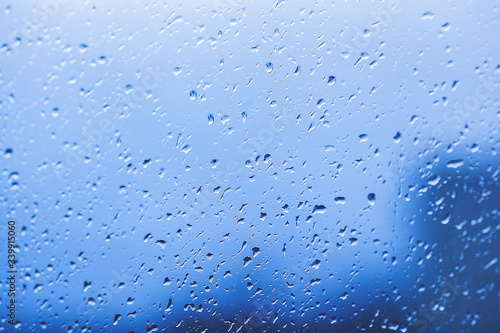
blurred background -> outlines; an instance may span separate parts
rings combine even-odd
[[[0,332],[438,332],[500,332],[499,242],[500,194],[500,99],[499,7],[497,1],[468,2],[442,1],[313,1],[202,0],[185,3],[138,0],[121,1],[0,1],[0,162],[2,182],[0,208],[4,235],[10,218],[18,227],[18,324],[12,326],[4,310],[0,314]],[[8,303],[6,272],[2,269],[0,301],[3,310]],[[7,261],[5,238],[0,248],[2,263]]]

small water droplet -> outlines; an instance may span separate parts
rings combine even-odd
[[[88,45],[87,45],[83,43],[79,45],[79,52],[82,53],[86,52],[88,48]]]
[[[8,158],[12,157],[13,151],[13,149],[11,148],[6,148],[4,153],[4,157],[7,158]]]
[[[340,197],[335,197],[334,201],[335,201],[336,204],[339,204],[344,205],[346,201],[345,198],[345,197],[338,196]]]
[[[375,204],[376,198],[374,193],[369,193],[367,197],[370,205],[373,206]]]
[[[195,100],[197,97],[197,92],[195,90],[191,90],[190,93],[190,98],[191,100]]]
[[[251,263],[252,259],[252,258],[247,256],[247,258],[246,256],[243,260],[243,267],[244,267],[248,266]]]
[[[395,143],[399,143],[401,140],[401,136],[402,136],[400,132],[398,131],[394,137],[393,138],[395,142]]]
[[[273,69],[273,64],[271,62],[267,62],[266,65],[266,69],[267,67],[266,71],[270,73]]]
[[[333,86],[336,82],[336,77],[334,76],[329,76],[328,79],[327,83],[329,86]]]
[[[432,12],[428,11],[422,14],[422,19],[427,20],[432,20],[434,18],[434,14]]]
[[[438,176],[436,175],[429,178],[428,183],[429,185],[434,186],[438,184],[441,178]]]
[[[313,216],[315,214],[324,214],[326,211],[326,207],[323,205],[315,205],[312,212]]]
[[[450,168],[458,168],[464,164],[463,160],[459,159],[455,160],[451,160],[447,162],[447,167]]]
[[[173,71],[174,76],[178,76],[182,71],[182,67],[175,67],[174,66]]]

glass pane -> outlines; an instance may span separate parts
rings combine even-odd
[[[3,180],[0,209],[3,223],[0,332],[13,332],[431,332],[499,332],[496,317],[500,310],[499,268],[500,168],[500,105],[499,8],[497,2],[317,1],[313,2],[228,0],[194,1],[24,1],[2,1],[0,9],[0,160]]]

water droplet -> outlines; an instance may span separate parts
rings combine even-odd
[[[191,100],[195,100],[197,97],[197,92],[195,90],[191,90],[190,93],[190,98]]]
[[[273,69],[273,64],[271,62],[267,62],[266,65],[266,71],[270,73]]]
[[[326,211],[327,210],[325,206],[323,205],[315,205],[312,212],[313,216],[315,214],[324,214]]]
[[[247,258],[246,256],[243,260],[243,267],[244,267],[248,266],[251,263],[252,259],[252,258],[247,256]]]
[[[427,20],[432,20],[434,18],[434,14],[432,12],[428,11],[422,14],[422,19]]]
[[[319,269],[321,262],[320,260],[316,259],[315,259],[313,263],[310,266],[312,267],[310,268]]]
[[[13,149],[11,148],[6,148],[4,152],[4,156],[5,158],[9,158],[12,157],[13,151]]]
[[[401,140],[401,136],[402,136],[400,132],[398,131],[394,137],[393,138],[395,142],[395,143],[399,143]]]
[[[59,115],[59,108],[55,107],[57,108],[53,108],[51,114],[53,117],[58,117]]]
[[[329,76],[328,79],[327,83],[329,86],[333,86],[336,82],[336,77],[334,76]]]
[[[464,164],[463,160],[459,159],[455,160],[451,160],[447,162],[447,167],[450,168],[458,168]]]
[[[373,206],[375,204],[376,198],[374,193],[369,193],[367,197],[370,205]]]
[[[428,183],[429,185],[434,186],[438,184],[441,178],[438,176],[436,175],[429,178]]]
[[[173,68],[173,72],[174,76],[178,76],[182,71],[182,67],[177,67],[179,66]]]
[[[345,197],[339,196],[337,197],[335,197],[334,200],[336,204],[339,204],[344,205],[346,201]]]
[[[113,325],[117,325],[119,320],[120,320],[121,316],[120,314],[117,314],[114,316]]]
[[[79,52],[82,53],[86,52],[88,48],[88,45],[87,45],[83,43],[79,45]]]

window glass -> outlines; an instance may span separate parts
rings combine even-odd
[[[431,332],[499,332],[497,316],[500,310],[499,267],[500,169],[500,104],[499,9],[497,1],[467,2],[445,1],[293,1],[233,0],[159,1],[140,0],[112,1],[1,1],[0,6],[0,162],[2,182],[0,205],[3,232],[0,331],[11,332]],[[15,297],[9,296],[8,249],[9,220],[16,224]],[[15,300],[15,320],[9,315],[11,298]]]

